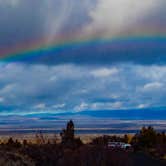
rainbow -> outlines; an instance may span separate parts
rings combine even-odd
[[[57,56],[59,52],[63,50],[70,50],[73,46],[79,48],[79,47],[94,46],[101,43],[109,45],[107,44],[113,45],[118,48],[121,43],[125,43],[132,42],[134,46],[135,42],[143,42],[141,43],[148,42],[152,42],[158,40],[158,41],[166,43],[166,37],[165,33],[160,35],[147,35],[131,36],[127,36],[112,38],[103,38],[101,39],[100,37],[88,38],[87,37],[78,39],[73,39],[72,37],[68,37],[66,40],[64,36],[56,37],[56,39],[50,42],[46,42],[50,39],[46,38],[27,43],[26,42],[12,48],[0,51],[0,61],[11,62],[11,61],[15,61],[26,58],[30,59],[35,57],[42,56],[49,56],[49,52],[53,52]],[[48,54],[43,54],[44,52],[48,52]]]

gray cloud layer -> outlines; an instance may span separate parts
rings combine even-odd
[[[132,108],[160,107],[165,105],[166,90],[165,92],[166,81],[164,79],[166,76],[166,67],[155,66],[147,67],[149,66],[131,65],[121,65],[105,67],[101,66],[95,67],[86,66],[82,67],[73,65],[62,65],[49,67],[44,65],[33,65],[13,64],[15,63],[6,65],[4,63],[0,68],[1,72],[0,77],[1,81],[0,86],[0,100],[2,113],[6,109],[8,109],[8,114],[10,111],[14,112],[18,110],[20,114],[25,113],[45,111],[47,112],[51,111],[56,112],[61,111],[72,111],[95,110],[127,109]]]
[[[0,32],[1,36],[0,43],[1,48],[10,46],[19,44],[23,42],[30,41],[34,41],[32,40],[44,37],[48,37],[50,41],[51,39],[60,33],[69,33],[73,31],[78,30],[88,20],[88,16],[86,14],[90,8],[89,4],[87,0],[82,2],[81,5],[78,1],[72,0],[35,0],[37,1],[29,0],[30,1],[24,0],[5,0],[7,1],[0,0],[0,26],[1,24]]]

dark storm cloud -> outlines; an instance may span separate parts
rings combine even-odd
[[[166,39],[156,38],[143,39],[142,36],[151,34],[151,36],[161,36],[165,34],[165,0],[148,0],[145,2],[140,2],[136,0],[117,0],[116,2],[112,0],[86,0],[82,2],[74,0],[35,0],[37,1],[29,0],[8,0],[4,1],[0,0],[0,47],[2,51],[4,48],[12,54],[14,53],[11,48],[17,45],[22,49],[20,45],[26,45],[28,43],[46,36],[48,39],[46,43],[55,39],[56,35],[64,34],[66,42],[69,34],[74,38],[77,36],[77,38],[84,36],[90,39],[94,37],[97,34],[101,40],[106,37],[112,39],[123,36],[136,36],[140,37],[140,41],[126,40],[119,43],[113,42],[109,43],[98,42],[94,45],[93,43],[82,45],[74,44],[70,47],[58,50],[51,49],[47,51],[37,51],[34,53],[29,53],[23,58],[17,58],[13,61],[21,61],[27,63],[56,64],[70,63],[81,64],[104,64],[129,62],[143,64],[165,64],[166,60],[165,56],[166,52]],[[79,32],[76,36],[75,32]]]
[[[33,39],[31,38],[36,38],[43,34],[42,29],[39,28],[42,22],[41,14],[39,13],[40,9],[40,5],[39,5],[38,1],[26,1],[22,0],[24,1],[18,1],[14,6],[5,4],[5,2],[1,2],[0,9],[0,36],[1,34],[0,42],[0,46],[1,48],[5,47],[10,48],[10,46],[19,44],[22,42],[29,41]]]
[[[34,40],[40,39],[44,37],[52,38],[54,36],[61,33],[69,33],[78,29],[86,23],[84,22],[88,22],[89,17],[86,14],[90,8],[89,3],[83,2],[81,6],[79,2],[72,0],[35,0],[37,1],[29,0],[10,0],[2,1],[0,0],[0,49],[6,48],[10,49],[12,45],[13,46],[23,44],[27,42],[27,41],[31,42]]]

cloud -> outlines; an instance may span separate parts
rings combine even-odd
[[[0,91],[2,112],[6,110],[8,113],[14,112],[12,113],[18,112],[21,114],[42,112],[66,112],[90,110],[102,110],[123,109],[140,108],[144,106],[149,107],[156,107],[165,106],[165,101],[166,93],[165,89],[166,83],[165,79],[166,75],[166,67],[154,65],[152,66],[147,66],[127,64],[104,66],[81,66],[70,64],[48,66],[36,64],[31,65],[15,63],[8,64],[0,64],[0,77],[2,81],[0,83]],[[91,73],[98,71],[99,75],[95,76]],[[56,77],[56,79],[52,81],[49,79]],[[161,71],[159,75],[155,74],[159,71]]]
[[[90,108],[87,103],[83,102],[81,104],[74,107],[74,109],[76,112],[79,111],[77,112],[82,111],[89,109]]]
[[[90,24],[85,28],[85,33],[91,34],[92,33],[98,34],[99,33],[101,37],[114,37],[120,35],[124,35],[124,36],[134,32],[136,35],[138,30],[137,26],[141,28],[142,29],[143,24],[148,25],[148,24],[147,23],[151,22],[152,18],[154,21],[154,16],[157,15],[158,11],[161,11],[162,7],[165,3],[165,1],[163,0],[148,0],[144,1],[132,0],[98,0],[97,3],[96,7],[91,10],[90,14],[89,14],[92,20]],[[149,28],[150,29],[151,29],[150,25]]]
[[[8,49],[12,48],[16,46],[22,45],[36,41],[43,40],[45,37],[45,41],[41,44],[47,44],[51,41],[56,39],[58,35],[59,36],[64,36],[67,38],[69,34],[73,34],[73,39],[75,35],[73,32],[77,31],[88,22],[89,16],[86,14],[89,10],[91,3],[88,3],[89,0],[84,1],[80,3],[73,0],[35,0],[37,1],[29,0],[0,0],[0,17],[1,27],[0,32],[1,36],[0,43],[0,49]]]
[[[146,92],[147,91],[160,90],[161,90],[161,89],[163,86],[163,84],[159,82],[153,82],[151,83],[147,83],[146,86],[145,84],[143,88]]]
[[[102,109],[107,110],[122,109],[123,108],[123,104],[124,103],[120,102],[116,101],[118,102],[111,102],[101,103],[103,102],[99,103],[98,102],[90,104],[88,108],[90,110],[104,110]]]
[[[53,109],[62,109],[67,105],[64,103],[62,104],[57,104],[52,106]]]
[[[48,37],[49,41],[54,40],[55,36],[61,31],[61,29],[64,25],[64,24],[67,20],[71,12],[73,4],[72,6],[72,3],[74,3],[70,0],[63,0],[59,1],[47,0],[49,1],[44,1],[43,8],[46,12],[42,11],[46,14],[45,16],[45,20],[44,24],[45,32],[44,32]]]
[[[12,7],[17,7],[19,5],[20,1],[21,0],[4,0],[6,1],[0,0],[0,5]]]
[[[71,63],[80,64],[109,64],[130,62],[140,64],[165,64],[166,60],[165,56],[166,50],[165,45],[166,41],[164,38],[156,37],[147,39],[143,36],[149,35],[160,36],[164,36],[166,27],[166,21],[164,16],[166,15],[165,8],[166,2],[163,0],[146,0],[145,2],[134,0],[119,0],[115,1],[111,0],[86,0],[81,2],[74,0],[34,0],[8,0],[4,1],[0,0],[0,19],[1,25],[0,32],[1,36],[0,41],[0,50],[6,50],[12,54],[14,53],[13,48],[21,52],[23,51],[21,58],[12,59],[12,61],[20,61],[24,63],[57,64]],[[26,50],[30,45],[42,44],[42,48],[52,40],[59,41],[59,38],[69,41],[69,46],[58,49],[48,49],[36,51],[33,53],[27,53]],[[141,39],[136,39],[108,41],[103,41],[104,37],[113,39],[121,36],[137,36]],[[70,41],[76,39],[82,42],[82,38],[89,40],[98,37],[98,41],[86,43],[78,43],[71,44]],[[25,51],[27,56],[24,57],[24,52]]]
[[[138,104],[138,109],[148,108],[150,106],[146,104],[140,104],[139,106]]]
[[[41,103],[36,105],[35,104],[34,109],[40,110],[44,110],[46,107],[45,103]]]
[[[88,103],[82,102],[81,104],[76,106],[74,109],[75,112],[80,112],[86,110],[93,110],[98,111],[98,110],[100,111],[104,109],[105,110],[113,110],[122,109],[123,107],[123,103],[119,102],[110,102],[104,103],[100,102]]]
[[[0,0],[0,19],[1,25],[0,32],[1,36],[0,41],[0,50],[7,49],[10,53],[10,48],[17,46],[21,48],[28,47],[28,44],[44,37],[48,38],[42,43],[43,45],[53,40],[58,40],[58,36],[63,37],[65,41],[72,39],[78,39],[82,42],[82,38],[91,40],[87,42],[75,43],[56,48],[52,48],[28,53],[26,51],[27,56],[23,53],[15,59],[13,58],[11,63],[2,62],[0,65],[0,114],[15,114],[26,115],[27,113],[54,112],[52,113],[92,110],[102,110],[125,109],[155,107],[161,107],[165,106],[166,90],[166,83],[165,79],[166,75],[166,59],[165,55],[166,51],[166,39],[163,37],[155,37],[145,38],[146,35],[159,36],[165,34],[166,24],[165,0],[148,0],[144,1],[132,0],[85,0],[81,2],[74,0],[4,0]],[[116,40],[120,36],[138,36],[138,38],[133,38]],[[105,40],[102,38],[110,38],[115,40]],[[96,36],[99,40],[91,41]]]
[[[2,97],[0,97],[0,103],[3,103],[4,102],[4,98]]]
[[[113,75],[118,73],[118,70],[115,68],[110,69],[106,68],[101,68],[103,69],[100,69],[92,71],[92,75],[95,77],[106,77],[113,76]]]
[[[86,0],[81,2],[73,0],[35,0],[37,1],[29,0],[30,1],[24,0],[0,0],[0,15],[1,27],[0,31],[1,35],[0,44],[2,48],[9,48],[22,43],[32,42],[40,39],[44,37],[47,37],[46,43],[54,39],[55,40],[58,36],[62,36],[68,40],[69,35],[72,39],[82,37],[88,36],[88,38],[93,38],[96,33],[102,38],[108,36],[109,38],[113,36],[135,34],[145,34],[144,29],[148,30],[147,33],[153,29],[153,33],[159,34],[165,31],[164,17],[165,13],[165,8],[166,2],[163,0],[146,0],[145,2],[134,0]]]

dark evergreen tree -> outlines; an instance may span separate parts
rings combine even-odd
[[[81,142],[80,138],[75,138],[75,133],[74,124],[72,120],[70,120],[67,124],[66,129],[63,129],[61,133],[60,132],[61,140],[62,145],[64,145],[69,148],[76,148],[82,145],[82,140]]]
[[[72,120],[70,120],[67,124],[67,126],[65,130],[64,128],[60,134],[62,140],[62,144],[63,142],[64,144],[68,142],[70,142],[74,140],[74,124]]]

